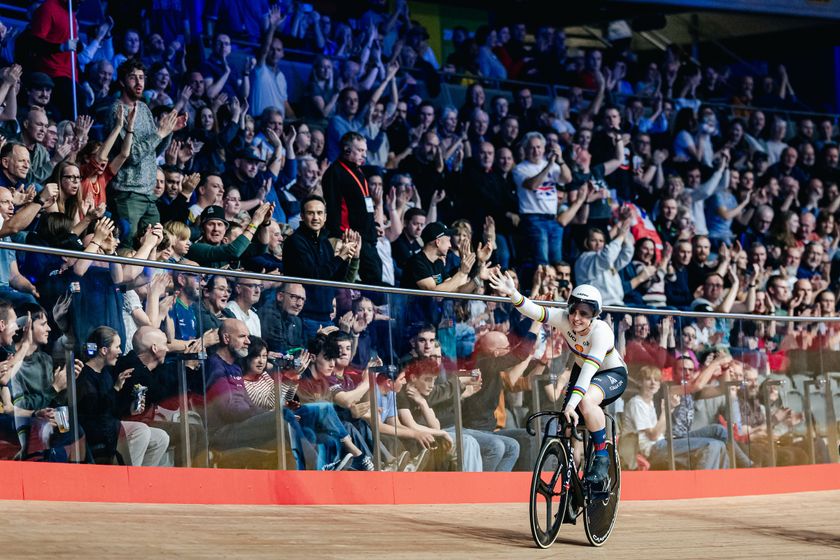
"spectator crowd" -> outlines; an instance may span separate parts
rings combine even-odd
[[[693,62],[675,47],[648,59],[619,40],[611,49],[568,49],[563,28],[515,23],[452,30],[451,54],[441,61],[405,1],[370,0],[346,20],[299,2],[216,0],[208,9],[213,25],[196,34],[185,10],[112,6],[90,25],[70,17],[66,0],[35,2],[25,28],[0,26],[0,240],[160,262],[159,268],[0,249],[0,454],[8,458],[141,464],[220,464],[242,451],[251,462],[276,448],[276,409],[287,419],[294,463],[302,468],[373,470],[377,452],[385,469],[499,471],[530,468],[533,443],[522,426],[528,411],[562,402],[567,354],[557,334],[519,315],[508,304],[364,290],[368,286],[493,295],[486,278],[496,268],[507,270],[535,300],[564,301],[577,283],[599,287],[606,305],[660,310],[658,315],[609,314],[633,381],[623,409],[623,429],[639,441],[631,462],[666,467],[665,414],[671,413],[677,463],[682,467],[728,468],[726,423],[734,423],[738,466],[767,465],[774,445],[781,465],[808,461],[803,415],[785,402],[786,391],[760,385],[772,374],[819,370],[818,357],[840,348],[837,323],[773,321],[778,316],[836,317],[840,270],[840,155],[834,117],[790,112],[801,106],[783,65],[762,76],[734,74],[730,68]],[[171,263],[263,273],[262,279],[193,274],[166,268]],[[342,289],[285,281],[284,277],[359,283],[359,289]],[[304,89],[290,96],[291,69],[304,64],[309,74]],[[666,313],[674,309],[716,313],[716,317],[676,321]],[[463,411],[463,449],[455,446],[455,401]],[[732,321],[729,312],[767,315],[767,322]],[[464,93],[461,106],[448,104],[443,88]],[[728,411],[724,393],[732,380],[740,382]],[[829,457],[819,433],[814,447],[819,461]],[[190,445],[184,443],[181,414],[189,414]],[[76,402],[68,403],[68,378],[75,376]],[[178,411],[182,394],[188,393],[189,411]],[[301,61],[286,61],[286,47]],[[374,430],[384,436],[376,451]]]

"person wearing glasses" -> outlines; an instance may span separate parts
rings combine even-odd
[[[230,311],[234,316],[246,325],[251,336],[262,337],[262,331],[260,318],[254,307],[258,302],[264,288],[262,281],[248,278],[243,278],[236,281],[234,288],[234,299],[228,302],[226,309]]]
[[[213,275],[207,281],[203,288],[203,296],[200,301],[196,302],[194,305],[196,316],[200,318],[200,323],[205,330],[212,329],[218,329],[225,318],[233,318],[232,313],[226,308],[230,298],[231,292],[229,281],[225,276],[217,275]]]
[[[302,348],[306,346],[302,321],[299,315],[303,309],[307,298],[306,291],[303,285],[295,283],[286,283],[281,289],[277,291],[274,299],[261,306],[258,312],[260,320],[263,326],[262,330],[269,352],[287,353],[291,348]]]

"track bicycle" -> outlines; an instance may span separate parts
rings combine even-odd
[[[548,548],[554,543],[564,522],[575,523],[582,513],[587,540],[594,546],[601,546],[607,541],[615,525],[620,498],[620,466],[616,443],[616,426],[614,418],[605,412],[609,433],[607,444],[610,461],[609,473],[606,480],[598,484],[591,484],[583,479],[583,473],[587,472],[594,454],[594,444],[583,426],[575,427],[567,423],[564,415],[558,411],[543,411],[531,415],[527,420],[526,429],[531,436],[536,435],[531,423],[538,417],[549,417],[545,425],[542,444],[533,473],[530,493],[529,508],[530,526],[533,539],[540,548]],[[582,469],[576,464],[572,440],[583,442],[584,453]]]

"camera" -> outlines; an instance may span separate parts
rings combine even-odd
[[[277,369],[286,371],[291,370],[298,370],[302,366],[302,362],[299,356],[297,356],[290,354],[284,354],[276,358],[269,360]]]
[[[383,375],[387,377],[392,380],[395,380],[398,376],[399,369],[397,366],[388,364],[390,365],[386,365],[371,367],[369,371],[377,375]]]

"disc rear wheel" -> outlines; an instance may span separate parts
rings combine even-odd
[[[609,441],[607,448],[610,457],[609,478],[606,487],[596,489],[591,487],[586,489],[587,498],[584,510],[584,524],[587,537],[592,546],[601,546],[607,541],[614,527],[620,500],[620,466],[613,444]]]

